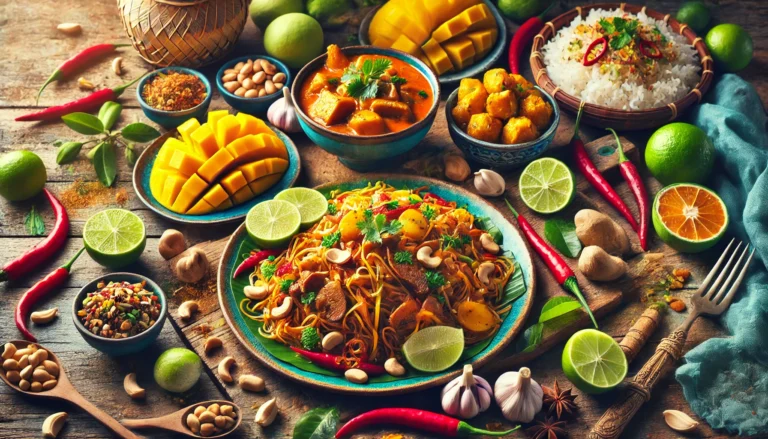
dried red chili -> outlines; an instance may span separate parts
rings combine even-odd
[[[639,46],[641,53],[647,57],[654,59],[659,59],[663,57],[663,54],[656,44],[653,42],[641,39]]]
[[[607,51],[608,44],[607,43],[607,39],[604,37],[600,37],[592,42],[587,48],[583,60],[583,66],[589,66],[594,65],[600,59],[604,56]],[[590,58],[590,56],[597,47],[598,45],[602,45],[599,51],[594,57]]]
[[[344,357],[325,353],[314,352],[294,347],[289,348],[309,361],[318,366],[331,370],[343,372],[350,369],[344,361]],[[362,370],[370,376],[382,375],[386,373],[385,369],[381,366],[371,363],[360,360],[355,368]]]

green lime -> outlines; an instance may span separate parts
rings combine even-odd
[[[411,336],[402,346],[402,351],[407,361],[414,369],[424,372],[437,372],[442,371],[450,367],[458,361],[464,351],[464,337],[462,329],[445,326],[434,326],[420,330]]]
[[[751,37],[741,26],[734,24],[721,24],[712,28],[706,35],[705,42],[711,53],[713,58],[720,68],[728,72],[736,72],[745,68],[751,60],[753,55],[753,42]]]
[[[348,0],[308,0],[306,5],[308,14],[320,22],[323,27],[337,27],[347,22],[349,17],[346,13],[352,9],[351,5]]]
[[[523,22],[532,17],[541,13],[552,3],[551,0],[498,0],[498,9],[506,16],[516,22]]]
[[[716,193],[702,186],[691,184],[674,184],[661,189],[655,197],[652,209],[652,219],[654,228],[661,239],[667,244],[678,251],[692,253],[704,251],[712,247],[722,238],[728,225],[729,220],[725,204]]]
[[[28,199],[39,193],[43,188],[47,179],[47,174],[45,166],[39,156],[32,152],[24,150],[8,152],[0,157],[0,195],[10,201],[20,201]]]
[[[682,183],[703,183],[709,176],[714,164],[715,150],[713,145],[704,131],[697,127],[687,123],[677,122],[663,126],[653,133],[646,146],[645,155],[646,165],[653,176],[663,184]]]
[[[146,235],[144,223],[138,216],[128,210],[120,209],[106,209],[88,218],[83,231],[83,240],[85,248],[92,259],[105,267],[116,268],[128,265],[138,260],[145,247],[146,241]]]
[[[186,348],[171,348],[162,353],[158,358],[154,366],[154,379],[160,387],[168,391],[178,393],[185,392],[193,387],[197,383],[202,372],[202,361],[196,353]]]
[[[710,20],[710,12],[708,7],[701,1],[691,1],[683,4],[678,11],[676,17],[677,20],[682,23],[688,24],[695,32],[700,33],[704,32]]]
[[[285,189],[276,195],[273,199],[287,201],[296,206],[300,212],[301,220],[301,226],[305,228],[315,224],[327,213],[328,202],[323,194],[313,189],[300,187]]]
[[[301,224],[301,215],[297,207],[293,204],[287,201],[279,200],[269,200],[260,203],[250,209],[246,217],[245,223],[248,234],[257,244],[265,248],[272,248],[281,246],[289,242],[292,237],[298,232]]]
[[[523,202],[534,211],[545,214],[558,212],[567,206],[575,196],[575,182],[574,175],[564,163],[552,158],[542,158],[529,163],[520,176],[519,183],[520,196]]]
[[[254,22],[263,32],[271,22],[280,16],[290,13],[302,12],[304,7],[302,0],[252,0],[249,8],[250,16]]]
[[[323,30],[318,21],[308,15],[300,13],[289,13],[276,18],[266,29],[264,33],[264,45],[268,54],[286,63],[289,67],[298,69],[323,52],[324,48]]]
[[[565,345],[562,356],[562,368],[567,378],[580,390],[589,394],[597,394],[606,392],[618,386],[626,376],[628,369],[628,364],[624,353],[618,343],[610,336],[600,331],[593,329],[585,329],[575,333]]]

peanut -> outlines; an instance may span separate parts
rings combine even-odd
[[[240,387],[244,390],[256,392],[264,391],[265,387],[265,383],[263,379],[257,376],[253,375],[240,375],[238,382]]]

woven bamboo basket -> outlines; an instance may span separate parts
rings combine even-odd
[[[143,59],[157,67],[176,66],[197,67],[212,63],[226,55],[233,47],[243,30],[248,17],[248,0],[118,0],[118,6],[124,27],[134,47]]]
[[[623,3],[604,3],[578,7],[565,13],[546,23],[541,32],[534,39],[530,60],[530,64],[536,83],[554,97],[561,107],[575,114],[581,105],[585,106],[582,117],[584,122],[597,127],[609,127],[619,130],[632,130],[653,129],[675,120],[690,107],[701,102],[702,97],[709,89],[714,76],[714,62],[702,39],[686,25],[680,23],[669,15],[648,9],[644,6],[630,5]],[[642,12],[655,19],[667,22],[673,31],[683,35],[694,47],[698,52],[702,68],[700,81],[688,94],[681,99],[662,107],[644,110],[623,111],[593,104],[585,103],[580,99],[565,92],[556,85],[548,75],[542,57],[541,50],[547,41],[553,37],[559,30],[570,23],[577,16],[586,16],[591,9],[617,9],[635,14]]]

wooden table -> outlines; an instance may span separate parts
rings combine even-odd
[[[60,196],[65,191],[71,191],[76,180],[96,180],[92,168],[84,158],[70,166],[56,166],[53,140],[80,138],[60,123],[27,124],[14,122],[12,118],[32,110],[37,87],[60,62],[89,44],[126,39],[113,1],[40,0],[35,3],[0,1],[0,41],[5,49],[4,68],[0,70],[0,153],[23,148],[36,152],[48,168],[48,188]],[[60,308],[61,315],[54,324],[34,330],[42,344],[59,354],[74,384],[84,396],[116,418],[158,416],[195,401],[233,397],[237,389],[222,384],[208,367],[195,391],[183,398],[165,393],[152,380],[152,366],[156,357],[165,349],[191,343],[178,334],[184,329],[169,320],[159,340],[143,356],[126,360],[110,358],[90,348],[76,332],[69,314],[72,297],[82,285],[108,271],[84,256],[77,263],[65,288],[40,306]],[[140,261],[129,270],[147,274],[172,293],[180,286],[172,277],[156,250],[159,235],[169,227],[180,229],[191,243],[219,239],[231,233],[235,225],[214,228],[181,226],[162,219],[147,209],[133,194],[129,168],[121,156],[117,184],[103,195],[102,201],[86,207],[69,209],[72,225],[66,249],[32,276],[0,287],[0,340],[19,338],[12,321],[13,308],[21,293],[54,267],[60,265],[79,248],[83,224],[91,215],[105,207],[121,207],[132,210],[144,220],[148,234],[147,247]],[[263,430],[251,422],[255,411],[244,405],[247,421],[235,437],[289,437],[294,423],[306,409],[324,405],[341,405],[343,419],[359,412],[361,407],[403,405],[438,410],[439,388],[411,396],[378,399],[327,394],[286,382],[274,373],[264,373],[270,393],[247,396],[257,406],[271,396],[279,397],[281,413],[275,425]],[[0,438],[38,437],[43,419],[55,411],[70,411],[70,420],[60,437],[79,438],[107,437],[109,433],[86,414],[57,403],[39,403],[21,397],[5,386],[0,386]],[[754,38],[755,58],[741,76],[754,84],[764,103],[768,102],[768,29],[763,25],[768,16],[768,3],[759,0],[739,1],[718,1],[714,14],[718,21],[740,23]],[[49,230],[52,224],[51,211],[39,197],[27,202],[11,204],[0,199],[0,245],[3,261],[12,259],[40,240],[27,235],[22,222],[33,203],[43,213]],[[668,377],[637,417],[626,437],[675,437],[663,422],[662,409],[678,409],[691,413],[678,384]],[[301,135],[294,137],[300,150],[304,170],[299,184],[311,186],[354,174]],[[82,75],[100,86],[114,86],[151,69],[130,49],[123,52],[125,72],[121,80],[112,73],[107,60],[85,71]],[[583,437],[611,401],[611,396],[593,397],[579,393],[580,415],[568,425],[572,437]],[[626,297],[622,309],[601,321],[601,328],[619,340],[645,306],[633,294]],[[549,386],[556,379],[568,386],[560,368],[560,346],[529,363],[536,379]],[[47,106],[84,96],[73,81],[51,85],[41,99],[40,106]],[[442,112],[418,153],[438,148],[455,148],[448,139]],[[699,319],[688,337],[687,349],[711,337],[724,335],[719,325],[711,320]],[[661,337],[682,320],[682,315],[670,314],[632,367],[630,375],[648,358]],[[145,402],[133,402],[122,390],[123,376],[131,371],[137,372],[140,384],[148,389]],[[236,48],[236,55],[261,52],[260,34],[250,21]],[[131,90],[121,100],[125,108],[117,126],[136,121],[146,121]],[[66,37],[54,29],[59,22],[80,22],[85,30],[80,37]],[[472,422],[479,426],[504,420],[495,407]],[[571,117],[564,117],[555,145],[563,145],[570,135]],[[675,12],[678,1],[650,1],[647,6],[663,11]],[[348,44],[354,26],[328,36],[333,41]],[[649,133],[639,132],[627,136],[638,145],[644,145]],[[706,260],[686,260],[699,272],[706,269]],[[216,94],[210,109],[228,108],[221,98]],[[603,134],[587,127],[582,134],[590,140]],[[715,437],[719,434],[704,426],[699,432],[706,437]],[[215,307],[214,290],[205,301]],[[625,288],[636,288],[643,283],[629,282]],[[234,354],[246,361],[244,349]],[[539,265],[539,277],[548,276]],[[204,70],[212,76],[216,66]],[[561,8],[577,3],[569,0]],[[583,194],[592,189],[579,187]],[[226,327],[216,330],[230,334]],[[156,431],[151,436],[166,437]],[[672,265],[682,260],[666,261]],[[359,437],[381,437],[367,434]],[[407,432],[408,437],[421,437]]]

